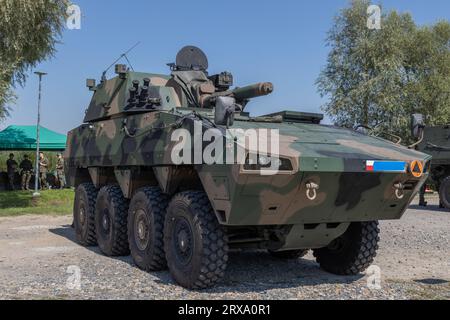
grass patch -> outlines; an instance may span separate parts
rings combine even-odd
[[[74,194],[74,190],[70,189],[65,189],[63,190],[49,190],[41,191],[41,196],[35,200],[32,198],[32,191],[0,192],[0,217],[11,216],[16,216],[30,214],[68,215],[72,213]]]

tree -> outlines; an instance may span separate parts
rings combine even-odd
[[[406,76],[404,109],[409,113],[418,112],[426,115],[428,125],[450,124],[450,24],[444,20],[434,25],[421,28],[416,31],[411,41],[406,49],[408,53],[407,60],[405,64],[405,72]]]
[[[358,124],[380,128],[403,136],[408,135],[410,113],[421,112],[427,115],[431,123],[450,120],[450,107],[448,89],[450,83],[449,64],[449,47],[450,23],[443,21],[431,27],[417,27],[409,14],[400,14],[394,11],[381,15],[381,29],[368,29],[367,24],[367,9],[370,4],[369,0],[353,0],[348,8],[343,9],[335,19],[334,25],[328,34],[327,43],[331,48],[326,65],[317,79],[318,90],[321,95],[329,97],[329,101],[321,108],[340,126],[353,127]]]
[[[55,45],[59,41],[64,24],[68,2],[65,0],[0,0],[0,120],[8,116],[9,107],[14,102],[15,98],[13,91],[15,85],[23,85],[26,79],[26,74],[28,70],[44,60],[52,56],[55,52]]]

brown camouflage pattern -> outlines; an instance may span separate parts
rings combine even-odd
[[[133,72],[109,80],[96,87],[83,124],[69,132],[65,156],[67,168],[67,181],[72,187],[84,181],[94,181],[97,187],[109,183],[119,183],[126,197],[132,197],[134,190],[143,185],[159,185],[165,193],[171,194],[188,189],[203,189],[207,194],[221,224],[229,226],[257,226],[294,225],[302,230],[305,238],[301,240],[292,239],[286,243],[286,248],[319,246],[327,243],[344,232],[349,222],[400,218],[428,176],[428,171],[416,179],[411,173],[367,172],[365,166],[366,160],[420,161],[425,164],[430,161],[430,156],[375,137],[368,136],[351,130],[311,123],[281,122],[272,118],[258,119],[252,118],[244,112],[237,114],[232,129],[278,129],[280,134],[279,157],[291,160],[292,170],[268,176],[245,170],[241,164],[200,164],[175,166],[171,159],[171,152],[176,143],[171,141],[171,135],[177,128],[184,128],[194,133],[194,121],[202,121],[203,131],[213,127],[214,109],[207,106],[214,102],[214,96],[223,95],[234,96],[233,91],[219,91],[209,79],[199,71],[176,71],[170,76]],[[160,103],[153,106],[127,109],[130,88],[136,79],[141,85],[145,78],[150,79],[150,97]],[[237,102],[245,106],[249,98],[269,93],[273,88],[267,84],[259,84],[238,90]],[[318,186],[316,199],[310,200],[307,196],[307,186],[312,183]],[[404,185],[403,198],[397,199],[394,187],[398,182]],[[341,224],[334,229],[318,230],[329,223]],[[308,224],[320,224],[320,228],[310,231],[303,227]],[[225,127],[218,128],[225,135]]]

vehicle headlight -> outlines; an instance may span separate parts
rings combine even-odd
[[[244,170],[257,171],[263,169],[273,170],[286,171],[292,171],[293,167],[290,159],[281,157],[274,157],[265,155],[261,155],[257,156],[248,154],[246,158],[245,164],[243,166]],[[253,163],[255,159],[257,159],[257,163]]]
[[[265,166],[270,165],[272,160],[271,159],[270,157],[266,156],[259,156],[258,160],[260,165]]]

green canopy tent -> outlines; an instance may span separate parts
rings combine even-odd
[[[8,127],[2,131],[0,131],[0,151],[17,151],[36,150],[37,147],[36,142],[36,126],[13,126]],[[66,136],[62,134],[52,131],[44,127],[40,126],[40,151],[63,151],[66,147]]]

